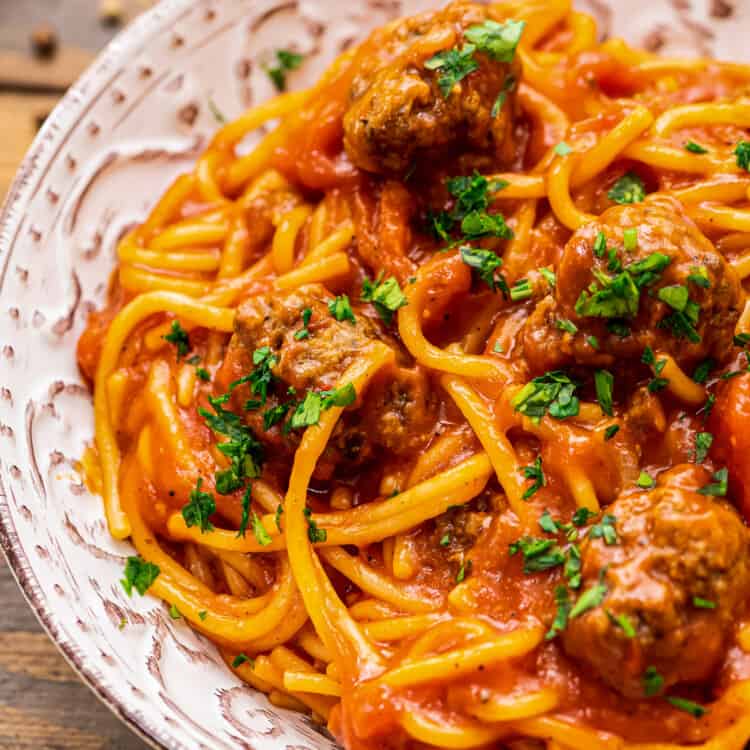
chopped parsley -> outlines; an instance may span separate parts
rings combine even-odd
[[[466,577],[470,574],[473,566],[473,560],[469,560],[464,563],[462,562],[460,566],[455,579],[456,583],[460,583],[464,581]]]
[[[298,341],[309,338],[310,334],[308,327],[312,314],[312,309],[308,307],[303,310],[302,314],[302,318],[303,328],[298,331],[294,334],[294,339]]]
[[[591,518],[597,514],[585,507],[581,507],[576,509],[572,517],[572,523],[579,528],[585,526]]]
[[[697,365],[693,374],[692,378],[696,383],[703,384],[706,382],[712,369],[716,366],[716,362],[710,358],[703,361]]]
[[[549,631],[545,635],[545,640],[550,640],[554,638],[566,628],[571,608],[570,596],[566,587],[562,585],[558,585],[555,589],[554,594],[555,602],[557,607],[556,614]]]
[[[265,431],[269,430],[275,425],[284,420],[288,412],[294,405],[293,401],[282,402],[266,410],[263,415],[263,426]]]
[[[590,346],[595,350],[600,350],[600,345],[597,337],[592,335],[587,335],[585,338],[586,343]]]
[[[688,281],[704,289],[709,289],[711,285],[710,280],[706,266],[703,265],[699,266],[693,266],[690,273],[687,278]]]
[[[181,619],[182,615],[176,605],[173,602],[170,606],[169,613],[171,619],[176,620]]]
[[[698,493],[706,496],[725,497],[728,489],[728,469],[725,467],[714,473],[712,477],[714,482],[708,484],[698,490]]]
[[[699,597],[694,596],[692,599],[693,606],[700,609],[709,609],[713,610],[717,606],[715,602]]]
[[[502,89],[498,94],[493,105],[491,112],[491,116],[493,119],[497,117],[505,103],[508,93],[514,89],[516,85],[516,77],[509,73],[505,78]]]
[[[132,596],[132,592],[134,588],[140,595],[144,595],[153,583],[160,573],[160,569],[157,565],[145,560],[140,555],[128,557],[126,562],[124,578],[120,581],[123,588],[128,596]]]
[[[275,61],[274,65],[266,67],[266,72],[278,91],[284,91],[286,88],[286,74],[291,71],[298,69],[301,65],[304,59],[303,55],[287,50],[281,49],[275,51]]]
[[[394,276],[383,281],[381,273],[374,282],[368,279],[363,280],[361,300],[372,303],[380,317],[386,325],[390,325],[394,313],[400,308],[408,304],[407,300]]]
[[[694,141],[690,140],[684,144],[684,149],[690,153],[699,154],[704,154],[708,153],[708,149],[707,149]]]
[[[635,628],[626,614],[614,614],[608,610],[605,611],[610,620],[622,630],[626,638],[632,639],[636,636],[636,632]]]
[[[617,543],[616,518],[613,514],[605,514],[599,523],[592,526],[590,530],[590,537],[594,539],[602,538],[606,545],[610,546]]]
[[[607,441],[611,440],[615,436],[621,427],[617,423],[606,428],[604,435],[604,440]]]
[[[575,311],[579,316],[613,318],[631,317],[637,315],[639,302],[639,291],[631,275],[626,271],[622,272],[616,276],[611,277],[595,268],[593,273],[599,283],[593,282],[587,290],[582,290],[575,306]]]
[[[307,521],[308,527],[308,538],[311,543],[321,543],[327,541],[327,533],[325,529],[320,529],[312,518],[312,510],[308,507],[304,507],[303,513]]]
[[[250,374],[230,384],[228,393],[221,397],[224,403],[228,400],[228,396],[237,386],[246,382],[250,384],[250,390],[253,395],[259,396],[259,400],[249,400],[245,405],[246,409],[258,408],[266,403],[269,388],[273,382],[274,378],[272,368],[278,364],[278,359],[267,345],[255,350],[252,357],[254,368]]]
[[[540,517],[538,521],[540,528],[547,533],[554,534],[558,533],[558,523],[552,519],[551,515],[548,510],[545,510]],[[541,468],[541,459],[540,461],[540,470]],[[530,468],[529,466],[524,468]]]
[[[350,321],[352,324],[356,324],[356,319],[349,300],[348,296],[346,294],[338,296],[334,299],[328,302],[328,308],[330,313],[337,321],[342,322],[346,320]]]
[[[524,386],[512,399],[512,404],[517,411],[538,422],[547,412],[552,418],[561,419],[578,415],[580,404],[575,392],[578,385],[563,372],[558,370],[548,372],[534,379]]]
[[[440,51],[424,63],[424,67],[429,70],[434,70],[438,72],[437,82],[443,98],[448,98],[455,85],[467,76],[478,69],[479,65],[472,55],[477,47],[473,44],[465,44],[460,50],[456,48]]]
[[[571,321],[567,319],[558,319],[556,322],[556,327],[559,329],[572,335],[575,335],[578,331],[578,327]]]
[[[695,437],[695,463],[703,463],[707,457],[709,451],[713,443],[713,435],[708,432],[698,432]]]
[[[600,231],[597,235],[594,242],[593,247],[593,251],[596,257],[601,258],[605,255],[607,247],[607,240],[606,236],[604,232]]]
[[[253,667],[253,660],[244,653],[239,653],[232,662],[232,667],[237,668],[243,664],[249,662]]]
[[[643,692],[648,697],[652,697],[660,693],[664,684],[664,680],[657,670],[655,666],[648,666],[642,677]]]
[[[643,180],[633,172],[628,172],[616,181],[607,194],[609,199],[614,202],[620,204],[629,204],[641,202],[645,199],[645,188]]]
[[[195,489],[190,492],[189,501],[182,509],[181,513],[187,527],[199,526],[202,533],[210,531],[214,528],[209,519],[212,514],[216,512],[216,504],[213,494],[200,490],[204,479],[198,478]]]
[[[605,571],[604,568],[600,573],[598,582],[594,584],[581,594],[572,608],[569,615],[571,619],[578,617],[590,610],[595,608],[601,604],[605,597],[607,592],[607,587],[603,582]]]
[[[556,285],[556,275],[551,269],[544,267],[538,269],[539,272],[553,289]]]
[[[595,388],[598,402],[603,412],[608,416],[613,416],[613,389],[614,377],[608,370],[597,370],[594,374]]]
[[[196,376],[201,380],[205,382],[210,381],[210,373],[205,368],[201,367],[196,367]]]
[[[334,407],[347,407],[356,401],[356,391],[354,385],[350,383],[340,388],[320,392],[308,391],[303,401],[299,403],[290,420],[289,425],[291,429],[297,429],[304,428],[318,424],[322,412]]]
[[[265,528],[260,518],[253,511],[252,516],[252,527],[254,535],[258,543],[262,546],[266,546],[271,544],[272,540]]]
[[[204,611],[199,611],[198,615],[201,621],[205,621],[206,618],[208,613],[206,612],[208,611],[202,610]]]
[[[656,481],[651,475],[644,471],[641,471],[636,483],[640,487],[644,489],[648,489],[652,488],[656,485]]]
[[[528,279],[520,279],[510,290],[510,296],[512,301],[520,301],[529,298],[533,295],[533,290]]]
[[[542,459],[540,455],[535,460],[534,464],[522,467],[522,471],[525,478],[533,481],[532,485],[522,494],[522,499],[526,500],[530,498],[541,488],[546,485],[546,480],[542,468]]]
[[[672,285],[663,287],[659,289],[657,295],[659,299],[675,310],[683,312],[689,300],[689,293],[687,287],[683,285]]]
[[[509,553],[512,557],[520,551],[524,560],[523,569],[524,573],[528,573],[544,571],[565,563],[565,556],[562,550],[553,539],[548,539],[525,536],[509,545]]]
[[[689,700],[678,697],[671,696],[667,696],[665,700],[674,707],[689,714],[695,718],[700,718],[708,712],[708,708]]]
[[[451,539],[450,533],[446,532],[441,538],[439,541],[439,545],[442,547],[446,547],[450,545]]]
[[[502,273],[496,273],[498,269],[502,266],[502,259],[493,251],[481,249],[477,249],[466,246],[460,249],[460,253],[462,261],[471,268],[475,270],[480,279],[486,283],[493,292],[499,289],[506,295],[510,292],[506,281]]]
[[[436,211],[428,209],[426,216],[427,231],[437,240],[448,241],[454,224],[454,218],[450,213],[444,210]]]
[[[188,353],[190,346],[189,337],[187,333],[182,327],[178,319],[171,322],[171,331],[163,336],[164,340],[176,346],[178,360]]]
[[[555,154],[562,157],[566,156],[572,153],[572,149],[566,142],[560,142],[555,145],[554,150]]]
[[[241,518],[237,535],[237,537],[244,537],[250,520],[251,492],[251,486],[249,483],[245,488],[241,503]]]
[[[750,141],[743,141],[745,140],[739,142],[733,152],[736,157],[736,163],[739,168],[750,172]]]
[[[638,240],[638,233],[636,228],[628,228],[623,231],[623,239],[624,249],[628,252],[633,252],[637,248]]]
[[[525,26],[525,21],[519,21],[509,20],[501,23],[491,20],[486,20],[480,25],[471,26],[464,32],[464,36],[474,45],[478,51],[486,54],[494,60],[500,62],[511,62],[514,56]]]
[[[490,214],[484,211],[476,210],[467,214],[461,221],[461,230],[466,240],[471,241],[488,237],[498,237],[504,239],[512,239],[513,233],[502,214]]]
[[[500,180],[490,182],[475,170],[471,176],[457,176],[446,180],[446,186],[451,196],[457,200],[452,215],[453,219],[460,220],[467,215],[473,212],[486,210],[490,202],[489,193],[493,193],[507,186],[507,182]]]
[[[246,479],[259,477],[263,461],[263,446],[255,437],[252,432],[237,414],[223,408],[229,394],[218,397],[208,397],[215,414],[201,407],[197,410],[211,430],[230,439],[217,444],[217,449],[232,460],[230,467],[215,474],[216,491],[220,494],[230,494],[243,486]],[[267,385],[259,384],[258,388],[262,391],[264,399]]]
[[[274,521],[279,533],[282,533],[281,521],[281,517],[284,511],[282,504],[278,504],[275,512],[275,516]]]

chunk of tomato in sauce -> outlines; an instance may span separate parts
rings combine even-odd
[[[722,382],[719,386],[716,399],[709,421],[709,428],[714,436],[712,457],[729,469],[729,496],[735,503],[747,522],[750,522],[750,373],[744,373]]]

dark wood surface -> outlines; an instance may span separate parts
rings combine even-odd
[[[0,556],[0,749],[9,750],[146,750],[147,746],[116,718],[80,680],[43,631],[19,589],[4,559]],[[14,173],[38,127],[38,122],[51,111],[56,101],[119,28],[101,24],[99,16],[100,0],[0,0],[0,121],[3,133],[0,143],[0,201],[4,197]],[[49,24],[55,29],[59,45],[58,53],[51,60],[40,60],[31,54],[30,36],[42,24]],[[151,4],[150,0],[121,0],[124,23]]]

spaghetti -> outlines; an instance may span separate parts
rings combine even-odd
[[[750,68],[707,60],[661,59],[614,39],[598,44],[594,21],[564,0],[516,0],[483,6],[465,2],[388,25],[340,56],[312,89],[278,96],[221,128],[191,174],[179,176],[143,223],[121,240],[106,307],[92,315],[78,346],[79,365],[94,388],[96,439],[84,465],[98,467],[109,529],[136,546],[122,580],[128,594],[150,592],[217,644],[229,668],[280,707],[309,712],[351,750],[392,747],[674,750],[683,746],[741,750],[750,736],[750,618],[750,535],[742,519],[750,510],[750,397],[748,309],[743,281],[750,273]],[[280,121],[250,152],[238,148],[246,136],[272,120]]]

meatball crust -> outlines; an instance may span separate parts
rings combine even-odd
[[[437,401],[424,370],[409,365],[406,355],[395,342],[383,334],[377,325],[359,310],[355,321],[335,319],[327,308],[332,296],[321,285],[313,284],[288,291],[279,291],[250,298],[238,310],[235,321],[235,334],[230,343],[230,351],[242,350],[243,361],[250,362],[254,351],[268,346],[278,360],[272,369],[279,386],[269,397],[269,406],[288,400],[287,390],[292,387],[300,399],[307,390],[323,391],[333,389],[344,372],[370,343],[379,340],[396,351],[396,363],[380,372],[371,384],[361,409],[347,416],[338,426],[331,442],[346,460],[364,460],[372,455],[372,444],[383,447],[396,454],[407,453],[422,446],[431,436],[436,418]],[[262,412],[249,411],[246,417],[257,433],[280,447],[295,440],[294,436],[285,436],[277,426],[273,431],[264,430]],[[308,335],[301,338],[295,337],[305,326],[303,316],[308,309],[310,314],[307,326]],[[240,390],[237,395],[240,400],[245,394]]]
[[[731,348],[733,333],[740,313],[741,289],[737,277],[723,257],[685,214],[679,201],[661,195],[636,204],[614,206],[603,213],[599,218],[576,231],[566,245],[558,268],[555,294],[541,301],[530,317],[523,334],[524,353],[533,371],[538,372],[571,365],[608,366],[618,361],[640,359],[646,346],[672,355],[681,366],[688,367],[709,356],[723,362]],[[636,310],[630,314],[609,317],[595,316],[580,307],[582,295],[591,295],[592,282],[602,288],[596,275],[614,278],[620,273],[618,262],[625,270],[658,254],[669,257],[668,264],[653,276],[634,275],[636,282],[641,282]],[[687,290],[690,303],[698,304],[699,310],[693,333],[683,333],[673,323],[676,310],[660,298],[660,291],[666,287]],[[625,249],[625,230],[636,230],[636,247]],[[559,320],[571,320],[579,330],[574,335],[558,327]],[[616,249],[614,265],[608,248]],[[601,234],[606,240],[606,250],[602,251]]]
[[[395,22],[375,32],[367,43],[368,55],[351,86],[351,103],[344,117],[345,147],[352,162],[364,170],[380,173],[398,173],[406,171],[420,155],[435,157],[434,148],[450,148],[453,144],[464,143],[475,150],[488,151],[505,163],[513,160],[512,127],[516,106],[512,83],[520,78],[518,62],[501,63],[480,52],[473,53],[479,68],[455,84],[447,95],[439,88],[440,71],[427,69],[424,64],[437,53],[464,45],[463,33],[471,26],[481,24],[490,17],[486,6],[468,2],[456,2],[439,11],[429,12]],[[493,107],[502,91],[506,91],[506,102],[493,114]]]
[[[697,492],[711,481],[710,472],[694,465],[681,465],[661,475],[655,489],[621,496],[606,511],[616,517],[617,543],[607,545],[604,539],[587,538],[582,547],[582,592],[601,579],[608,589],[601,605],[571,620],[561,637],[565,651],[595,672],[602,680],[630,699],[644,698],[643,673],[651,666],[663,677],[662,693],[677,683],[699,682],[709,678],[719,665],[736,616],[750,593],[750,564],[748,560],[748,531],[734,509],[726,502]],[[635,637],[630,637],[616,620],[625,617],[635,630]]]

